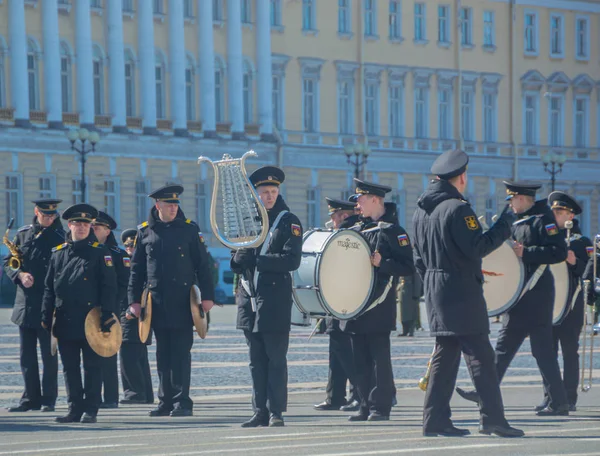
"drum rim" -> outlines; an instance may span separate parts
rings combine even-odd
[[[494,317],[499,316],[509,311],[519,300],[520,295],[525,284],[525,268],[523,262],[519,260],[518,262],[519,266],[520,273],[519,284],[516,290],[517,290],[508,302],[503,306],[499,308],[492,310],[488,310],[488,317]],[[512,251],[512,244],[508,241],[504,241],[503,244],[508,246]],[[487,307],[487,299],[486,301],[486,309]],[[482,289],[483,292],[483,286]],[[485,294],[484,297],[485,300]]]
[[[555,287],[556,279],[554,273],[554,269],[559,265],[564,265],[563,271],[564,269],[566,272],[568,282],[568,291],[566,300],[562,307],[560,314],[555,318],[553,317],[553,326],[557,326],[561,324],[568,315],[572,309],[571,306],[573,288],[573,284],[570,279],[568,268],[566,261],[564,262],[549,265],[550,273],[552,274],[554,287],[555,295],[553,306],[553,314],[554,316],[554,309],[556,305],[557,296],[556,295],[556,285]]]

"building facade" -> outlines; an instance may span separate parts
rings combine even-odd
[[[102,139],[86,160],[86,200],[113,215],[123,230],[146,219],[151,202],[145,195],[166,182],[181,182],[185,187],[182,204],[187,216],[198,220],[217,256],[225,255],[211,234],[208,219],[213,171],[196,163],[200,154],[217,160],[226,152],[237,158],[250,148],[259,153],[248,169],[264,164],[282,165],[288,176],[283,191],[288,203],[306,227],[324,225],[326,218],[325,196],[344,197],[351,193],[354,170],[344,154],[370,153],[361,175],[394,188],[391,199],[399,204],[400,221],[410,231],[415,202],[429,180],[428,169],[439,152],[461,146],[472,155],[467,195],[477,213],[489,220],[504,205],[503,179],[537,180],[549,185],[542,158],[554,156],[567,158],[555,186],[574,194],[583,205],[582,228],[587,235],[598,232],[600,213],[600,1],[542,0],[189,0],[0,0],[0,164],[5,180],[0,212],[20,223],[29,223],[29,201],[41,196],[57,196],[68,204],[81,201],[80,158],[66,138],[64,128],[97,129]]]

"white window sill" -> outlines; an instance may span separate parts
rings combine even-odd
[[[223,28],[224,24],[224,21],[221,19],[217,20],[213,20],[213,27],[219,28]]]
[[[539,51],[537,50],[525,50],[524,52],[524,56],[527,57],[538,57],[539,55]]]
[[[351,32],[339,32],[338,30],[337,34],[340,39],[345,40],[349,40],[353,38],[354,34]]]
[[[416,45],[423,45],[423,46],[428,44],[429,42],[429,40],[425,39],[414,39],[413,42]]]
[[[191,25],[195,24],[195,17],[193,16],[185,16],[184,19],[184,23],[187,24]]]
[[[123,17],[129,19],[134,19],[135,15],[135,11],[133,10],[123,10],[122,13]]]
[[[483,52],[494,53],[496,50],[498,48],[494,45],[485,45],[481,48],[485,51]]]
[[[271,25],[271,32],[284,33],[285,29],[285,26],[278,24],[276,25]]]
[[[552,59],[564,59],[564,53],[550,53],[549,57]]]
[[[440,48],[446,48],[446,49],[451,47],[452,43],[449,41],[437,41],[437,46]]]
[[[576,55],[576,61],[585,62],[589,62],[590,58],[589,59],[589,55],[584,55],[582,56]]]
[[[154,13],[154,21],[157,22],[164,23],[165,18],[165,14],[163,13]]]
[[[302,33],[304,36],[312,36],[317,37],[319,31],[316,29],[304,29],[303,28]]]
[[[404,38],[402,37],[389,37],[389,42],[395,44],[401,44],[404,40]]]
[[[461,48],[465,50],[471,50],[475,48],[475,45],[471,43],[464,43],[466,44],[461,44]]]
[[[379,41],[379,35],[375,34],[371,34],[369,35],[365,35],[364,37],[365,41]]]

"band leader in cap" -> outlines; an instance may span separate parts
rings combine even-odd
[[[469,160],[468,155],[463,151],[459,149],[453,149],[445,152],[438,157],[432,165],[430,170],[432,174],[443,180],[448,180],[458,176],[467,171]]]
[[[58,213],[58,204],[63,201],[59,199],[38,199],[31,202],[37,207],[39,211],[46,215],[52,215]]]
[[[98,210],[94,207],[88,204],[84,203],[73,205],[66,209],[63,213],[61,217],[69,222],[79,222],[92,223],[94,219],[98,216]]]
[[[184,189],[182,185],[175,184],[164,186],[156,190],[148,195],[149,197],[154,199],[157,201],[161,201],[167,203],[171,203],[180,204],[179,196],[183,193]]]
[[[277,187],[283,183],[285,179],[285,174],[283,170],[277,167],[273,166],[265,166],[256,170],[250,175],[249,179],[256,189],[261,186],[270,185],[277,186]]]
[[[548,197],[548,203],[552,209],[563,209],[569,211],[575,215],[578,215],[582,213],[582,209],[580,205],[571,197],[567,194],[561,191],[553,191]]]

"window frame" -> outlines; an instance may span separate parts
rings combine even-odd
[[[319,131],[318,112],[319,112],[318,103],[319,95],[318,97],[319,80],[317,77],[305,76],[302,79],[302,128],[305,133],[315,133]],[[310,115],[311,125],[307,125],[307,113],[309,113],[308,109],[306,105],[307,99],[307,83],[311,83],[312,89],[310,93],[312,108]]]
[[[351,0],[338,0],[338,34],[344,35],[348,35],[352,33],[351,23]]]
[[[400,83],[388,83],[388,114],[389,136],[397,138],[404,137],[405,133],[404,105],[405,101],[404,90],[404,84]],[[394,122],[394,112],[395,110],[393,105],[397,103],[398,105],[397,113],[395,114],[396,118],[396,122]],[[399,95],[397,98],[394,94],[395,90]]]
[[[452,110],[453,104],[453,88],[445,87],[438,89],[438,135],[439,139],[447,140],[451,140],[453,136]],[[446,119],[442,119],[442,105],[446,104]],[[442,94],[446,94],[448,97],[446,101],[442,100]]]
[[[524,55],[529,56],[535,56],[539,55],[539,28],[538,15],[537,11],[529,9],[525,9],[523,18],[524,22]],[[527,26],[527,18],[532,16],[533,20],[533,24]],[[528,48],[529,40],[528,33],[530,30],[532,49]]]
[[[365,38],[375,39],[378,38],[378,23],[377,4],[377,0],[364,0],[364,6],[363,15],[364,21],[363,25],[364,29],[364,34]]]
[[[73,81],[72,74],[73,76],[72,56],[68,44],[62,41],[60,43],[60,66],[61,88],[61,111],[67,113],[73,112]],[[66,62],[64,66],[67,68],[63,68],[63,63]]]
[[[498,93],[489,91],[489,92],[484,91],[482,98],[483,124],[483,141],[489,143],[496,143],[498,139]],[[491,99],[491,106],[486,102],[488,98]],[[488,120],[487,114],[489,109],[491,119]]]
[[[463,86],[460,103],[460,110],[462,130],[461,135],[463,141],[475,141],[475,97],[476,95],[474,90]],[[465,103],[465,95],[468,95],[469,100]]]
[[[282,27],[282,9],[281,0],[270,0],[270,24],[271,28],[278,28]]]
[[[533,146],[539,145],[540,123],[539,107],[540,101],[539,92],[533,91],[524,91],[522,97],[522,107],[523,111],[522,114],[522,140],[524,145]],[[528,108],[527,105],[527,97],[532,97],[534,104],[533,108],[534,112],[534,117],[532,125],[534,129],[531,141],[528,140],[527,117]]]
[[[103,180],[103,197],[104,205],[103,203],[104,212],[111,216],[119,225],[120,217],[120,178],[117,176],[105,176]],[[110,197],[114,197],[114,212],[111,213],[109,208],[108,203]],[[107,191],[108,184],[113,184],[113,188],[112,191]]]
[[[563,93],[552,93],[548,99],[548,143],[550,147],[564,147],[565,117],[565,97]],[[560,109],[558,110],[557,117],[559,124],[558,128],[554,128],[553,121],[554,110],[552,104],[554,100],[558,100],[560,103]],[[556,138],[552,138],[555,133],[559,134]]]
[[[16,172],[7,172],[5,175],[5,183],[4,187],[5,193],[5,205],[4,210],[7,217],[7,225],[11,218],[15,218],[15,223],[18,227],[23,225],[23,174]],[[15,179],[16,183],[16,188],[9,187],[9,179]],[[11,208],[14,200],[15,207],[14,214]]]
[[[427,43],[427,26],[426,22],[427,12],[426,3],[422,2],[414,2],[414,42],[419,43]],[[421,12],[417,12],[417,8],[422,8]],[[417,35],[417,30],[419,30],[421,34]]]
[[[316,5],[314,0],[302,0],[302,30],[310,32],[311,31],[316,31]]]
[[[465,48],[469,48],[474,46],[473,41],[473,9],[470,7],[461,7],[460,12],[460,42],[461,46]]]
[[[144,177],[136,179],[135,184],[135,200],[136,222],[139,224],[147,220],[150,211],[151,205],[151,201],[148,195],[150,192],[150,181],[147,177]],[[141,189],[141,184],[143,184],[143,189]]]
[[[429,87],[415,87],[414,90],[414,137],[418,139],[428,139],[429,133]],[[419,123],[419,103],[422,103],[422,110],[423,122]],[[418,94],[422,91],[423,95],[423,101],[419,100]]]
[[[366,80],[364,84],[364,88],[365,108],[364,106],[365,126],[366,134],[370,136],[380,136],[380,82],[373,80]],[[368,121],[371,116],[372,122]]]
[[[482,41],[484,49],[496,49],[496,38],[495,15],[495,11],[491,10],[483,10],[483,41]],[[489,36],[490,41],[486,43],[486,38]],[[486,16],[489,15],[490,20],[488,22]]]
[[[449,24],[450,20],[451,12],[450,6],[445,4],[441,5],[438,5],[438,44],[450,44]],[[445,13],[442,16],[442,10]],[[442,28],[442,22],[444,25]]]
[[[561,13],[552,12],[549,19],[550,23],[549,29],[550,37],[550,58],[564,58],[565,46],[565,22],[564,15]],[[555,30],[553,26],[553,19],[559,19],[558,36],[556,44],[561,48],[556,50],[554,46],[555,42]]]
[[[590,133],[590,129],[589,125],[590,121],[590,96],[578,94],[574,96],[573,103],[573,147],[580,149],[588,148],[590,143],[589,139]],[[580,101],[584,103],[583,118],[581,127],[583,130],[583,138],[579,138],[578,131],[578,114],[577,105]]]
[[[29,104],[29,111],[38,111],[41,109],[40,100],[40,90],[39,57],[39,48],[33,39],[29,38],[27,42],[28,47],[27,50],[27,66],[28,82]],[[31,67],[29,66],[31,61]]]
[[[591,24],[590,17],[585,15],[575,15],[575,56],[576,60],[581,61],[588,61],[590,58],[590,28]],[[580,50],[579,46],[580,42],[580,36],[579,25],[582,20],[586,25],[584,33],[584,45],[583,54],[580,54]]]

